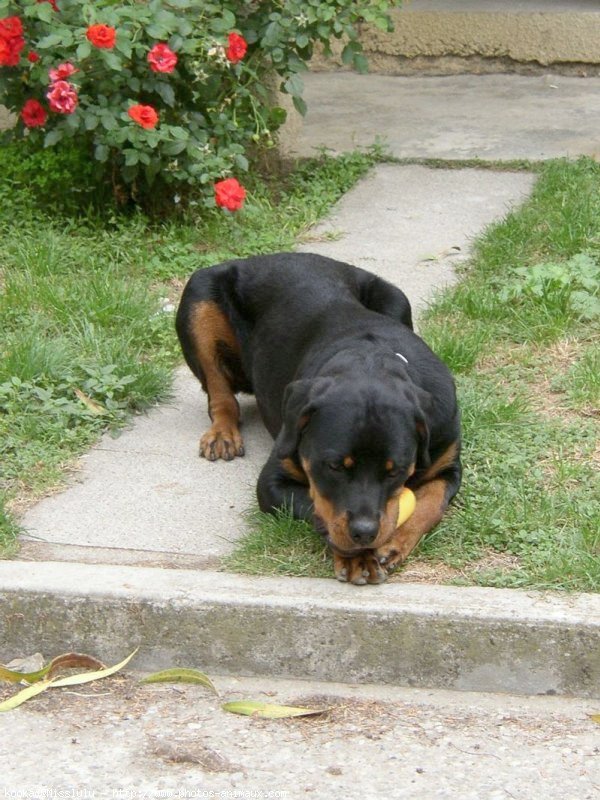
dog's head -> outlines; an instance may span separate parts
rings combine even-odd
[[[399,492],[413,472],[428,465],[429,433],[426,422],[426,410],[431,397],[405,379],[387,375],[384,379],[375,381],[322,378],[299,380],[289,385],[285,394],[283,424],[276,443],[278,456],[283,460],[292,458],[303,467],[308,483],[318,528],[325,534],[331,547],[344,555],[379,547],[391,538],[396,528]]]

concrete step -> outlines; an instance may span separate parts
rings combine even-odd
[[[0,639],[3,660],[38,651],[53,655],[72,650],[94,654],[107,663],[116,663],[138,646],[137,669],[157,670],[178,665],[202,664],[204,670],[218,674],[345,682],[375,683],[472,691],[600,697],[600,596],[393,583],[361,588],[329,580],[260,578],[203,571],[63,563],[0,562],[0,605],[4,624]]]

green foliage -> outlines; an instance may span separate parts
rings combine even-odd
[[[521,302],[532,302],[548,310],[586,320],[591,320],[600,317],[600,262],[585,253],[580,253],[561,263],[552,262],[536,264],[531,267],[519,267],[512,270],[513,278],[508,280],[500,295],[501,301],[517,304]]]
[[[29,138],[0,147],[0,186],[3,197],[3,215],[13,213],[29,213],[33,208],[45,209],[52,214],[65,213],[77,215],[91,207],[105,207],[112,196],[109,186],[98,181],[98,166],[89,156],[85,143],[71,140],[55,147],[39,150]]]
[[[274,90],[290,93],[297,109],[304,113],[302,74],[317,42],[329,50],[332,39],[346,37],[343,60],[358,69],[367,68],[358,37],[358,23],[365,20],[383,29],[391,29],[389,9],[398,3],[386,0],[287,0],[206,2],[202,0],[117,0],[57,0],[56,11],[51,2],[0,0],[0,19],[18,15],[23,25],[24,46],[14,66],[0,66],[0,102],[19,115],[17,124],[4,139],[26,136],[36,148],[53,147],[74,139],[85,144],[87,155],[95,160],[98,173],[118,191],[140,200],[169,183],[176,193],[188,185],[198,190],[206,206],[214,205],[213,184],[220,179],[247,171],[250,148],[273,146],[275,132],[287,117]],[[61,82],[68,88],[70,100],[61,107],[50,95],[56,79],[48,75],[60,65],[70,65]],[[105,47],[89,37],[91,25],[107,25],[117,37]],[[175,63],[157,65],[147,59],[157,45],[167,47]],[[131,109],[139,106],[152,108],[159,121],[131,118]],[[38,102],[41,118],[32,122],[23,110],[28,100]],[[237,52],[231,51],[231,35],[245,46]]]

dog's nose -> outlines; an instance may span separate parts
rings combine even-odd
[[[350,522],[349,527],[350,536],[354,542],[360,545],[365,546],[374,541],[378,533],[379,527],[379,519],[375,520],[367,517],[358,517]]]

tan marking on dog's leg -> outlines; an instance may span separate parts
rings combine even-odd
[[[376,551],[379,560],[388,570],[405,561],[409,554],[416,546],[424,534],[431,530],[442,518],[448,504],[446,498],[447,482],[441,478],[429,482],[415,489],[416,501],[416,507],[414,512],[406,522],[398,528],[390,540]]]
[[[285,458],[280,462],[283,470],[287,475],[298,482],[306,485],[309,483],[306,475],[301,468],[296,465],[292,458]]]
[[[455,441],[432,463],[423,476],[423,481],[429,481],[436,477],[436,476],[455,463],[458,453],[459,447],[458,442]]]
[[[193,339],[196,346],[196,355],[201,366],[204,378],[203,384],[208,396],[209,414],[212,421],[211,428],[200,438],[200,455],[212,461],[219,459],[231,460],[236,456],[244,455],[243,441],[239,431],[239,407],[229,381],[219,366],[218,343],[225,343],[236,355],[240,353],[239,345],[229,321],[217,304],[211,301],[201,301],[192,312],[190,326]]]

